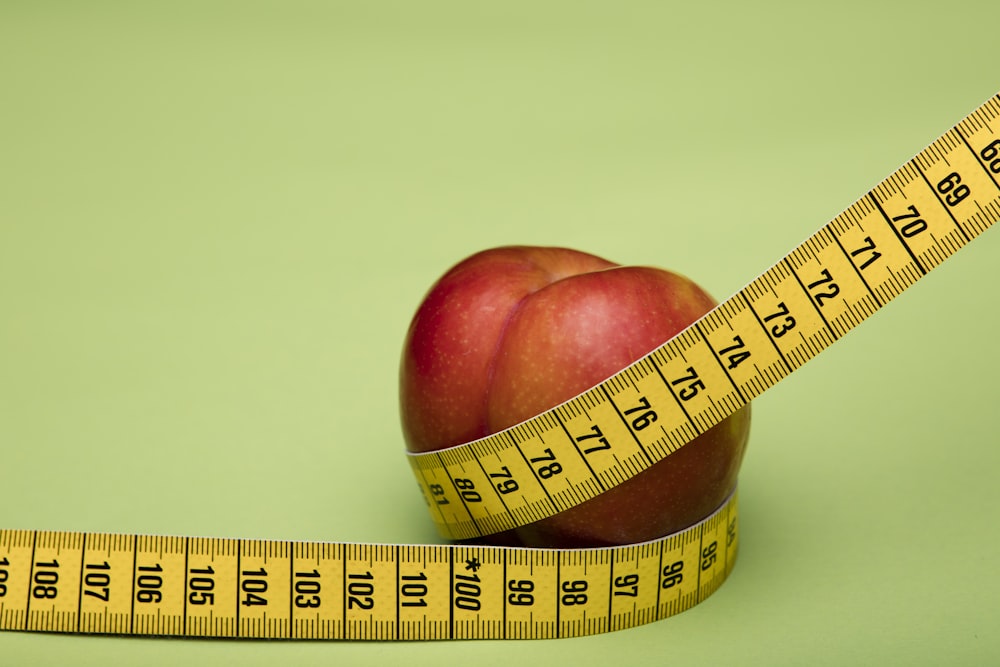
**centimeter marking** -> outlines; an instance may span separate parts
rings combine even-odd
[[[836,341],[1000,219],[1000,94],[991,98],[756,279],[683,332],[611,378],[566,403],[498,434],[446,450],[408,457],[439,532],[450,539],[465,539],[506,530],[550,516],[591,498],[656,463],[743,406]]]
[[[735,493],[715,514],[687,530],[644,544],[597,549],[553,550],[449,545],[386,545],[201,538],[13,530],[0,530],[0,630],[133,635],[291,639],[395,640],[542,638],[568,637],[622,629],[664,618],[692,607],[713,593],[731,572],[738,549],[738,502]]]

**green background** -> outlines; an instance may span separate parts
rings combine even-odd
[[[396,398],[398,360],[405,326],[427,288],[449,265],[478,249],[508,243],[568,245],[630,264],[656,264],[691,275],[720,299],[737,290],[1000,88],[999,3],[827,2],[408,2],[60,2],[2,0],[0,10],[0,521],[3,527],[289,539],[418,543],[438,541],[403,459]],[[1000,246],[991,231],[813,362],[756,401],[751,446],[741,475],[742,551],[732,578],[711,599],[678,617],[626,631],[574,640],[395,644],[173,640],[0,633],[2,665],[515,664],[986,664],[1000,660],[1000,599],[996,411],[996,277]]]

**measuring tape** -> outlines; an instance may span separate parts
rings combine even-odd
[[[647,543],[599,549],[559,550],[453,545],[388,545],[198,538],[0,529],[0,630],[215,637],[377,640],[566,637],[621,629],[657,620],[690,608],[714,592],[731,572],[739,547],[738,499],[735,492],[714,514],[684,531]],[[478,441],[437,452],[408,456],[438,531],[449,539],[475,538],[534,522],[587,500],[650,467],[743,406],[826,348],[1000,219],[1000,94],[995,95],[739,292],[656,350],[580,396],[521,424]],[[637,424],[625,417],[638,400],[658,417]],[[579,434],[603,433],[611,448],[587,448]]]

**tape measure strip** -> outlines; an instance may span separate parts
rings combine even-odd
[[[736,494],[717,512],[696,526],[657,541],[622,547],[565,551],[452,545],[422,546],[297,542],[7,530],[0,531],[0,630],[239,638],[376,640],[555,638],[613,631],[661,619],[692,607],[714,592],[731,572],[739,546]]]
[[[677,336],[605,382],[558,407],[498,434],[439,452],[408,456],[439,533],[450,539],[466,539],[506,530],[550,516],[591,498],[658,462],[756,397],[836,341],[1000,219],[1000,94],[991,98],[756,279]],[[587,448],[596,432],[611,448]]]
[[[740,542],[735,494],[717,513],[692,528],[647,544],[592,550],[542,550],[490,547],[347,544],[0,530],[0,630],[262,638],[403,639],[562,637],[614,630],[656,620],[692,607],[716,590],[732,569]],[[979,108],[737,294],[650,355],[572,401],[495,436],[438,453],[409,457],[440,531],[450,538],[472,537],[528,523],[585,500],[662,459],[805,363],[1000,219],[1000,93]],[[592,433],[596,425],[614,445],[617,461],[610,463],[579,445],[578,432]],[[644,405],[637,417],[630,407]]]

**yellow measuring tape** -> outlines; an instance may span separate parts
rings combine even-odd
[[[0,630],[144,635],[385,640],[469,638],[547,638],[599,633],[650,622],[688,609],[715,591],[731,572],[739,546],[738,502],[735,493],[711,516],[684,531],[648,543],[601,549],[557,550],[451,545],[385,545],[147,536],[0,529]],[[834,342],[1000,219],[1000,94],[991,98],[755,280],[676,337],[606,381],[566,403],[501,433],[447,450],[408,457],[440,534],[456,540],[477,537],[537,521],[592,498],[661,460],[763,392]],[[656,429],[628,417],[636,403],[656,414]],[[587,448],[581,435],[600,432],[614,448]]]

